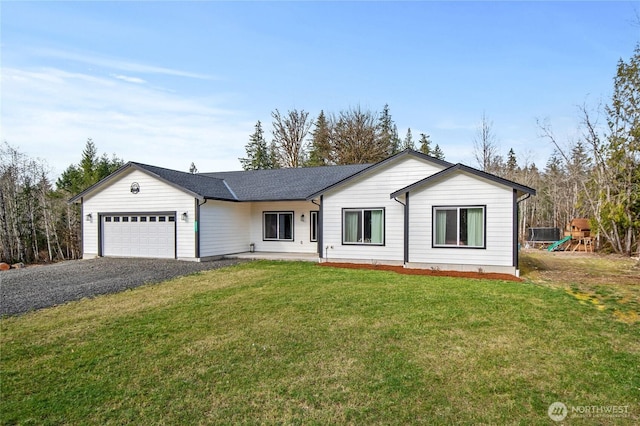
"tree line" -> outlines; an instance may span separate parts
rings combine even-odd
[[[537,122],[541,137],[553,145],[554,150],[541,171],[534,163],[519,164],[512,148],[505,157],[500,156],[491,122],[483,115],[474,144],[474,155],[479,168],[486,171],[537,189],[537,196],[521,202],[520,229],[523,234],[529,226],[545,226],[563,228],[574,218],[582,217],[590,219],[592,234],[596,236],[596,247],[624,255],[640,255],[640,45],[637,45],[629,61],[619,60],[613,83],[613,96],[608,104],[591,109],[585,105],[578,107],[578,113],[581,122],[578,139],[564,143],[555,137],[551,123],[542,119]]]
[[[125,163],[118,157],[98,156],[97,149],[93,141],[89,138],[83,151],[80,163],[71,165],[64,171],[53,185],[50,179],[50,170],[43,160],[30,158],[5,141],[0,148],[0,261],[11,263],[19,262],[28,263],[51,262],[69,259],[77,259],[82,256],[81,241],[81,225],[80,206],[66,203],[69,199],[113,172]]]
[[[444,154],[439,144],[432,148],[429,135],[421,133],[416,147],[410,127],[404,139],[399,138],[397,127],[393,120],[387,103],[381,113],[364,110],[359,107],[343,110],[336,114],[326,114],[322,110],[315,120],[310,119],[308,111],[293,109],[284,114],[277,109],[272,112],[272,139],[268,144],[261,121],[257,122],[245,148],[246,156],[239,159],[244,170],[248,170],[335,165],[376,163],[406,148],[417,149],[427,154],[444,160]]]

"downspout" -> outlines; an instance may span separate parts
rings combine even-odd
[[[318,217],[317,232],[318,233],[317,238],[317,252],[320,259],[324,258],[323,257],[323,249],[322,251],[323,243],[323,225],[322,227],[323,219],[323,208],[322,203],[323,197],[321,194],[320,199],[320,203],[316,203],[312,198],[311,202],[319,207]]]
[[[194,222],[195,244],[195,258],[198,259],[200,258],[200,231],[199,227],[200,215],[200,207],[205,204],[208,200],[205,198],[203,202],[199,203],[197,197],[195,200],[195,218]]]
[[[84,223],[85,219],[84,206],[84,198],[80,197],[81,210],[80,232],[81,237],[80,246],[80,254],[79,258],[84,258],[85,229],[85,225]],[[97,245],[98,243],[97,251],[97,255],[100,256],[101,254],[101,225],[99,220],[98,222],[98,226]]]
[[[395,201],[404,206],[404,247],[403,260],[404,264],[409,263],[409,192],[405,192],[405,202],[403,203],[395,197],[394,198]]]
[[[514,189],[513,192],[514,201],[513,224],[513,265],[516,270],[516,275],[519,276],[519,268],[518,270],[519,260],[518,240],[519,234],[519,204],[524,201],[531,197],[530,193],[525,194],[524,198],[518,199],[517,196],[517,190]]]

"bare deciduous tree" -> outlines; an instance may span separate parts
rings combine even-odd
[[[300,167],[305,163],[306,149],[306,138],[313,123],[312,121],[308,120],[309,113],[302,110],[291,110],[283,117],[277,109],[272,112],[273,124],[273,140],[278,150],[279,161],[281,167]]]
[[[335,155],[335,164],[362,164],[376,162],[386,158],[389,154],[389,147],[388,142],[381,137],[377,114],[367,110],[363,111],[359,106],[345,111],[341,111],[338,116],[332,116],[331,121],[332,135],[331,139]]]
[[[496,136],[493,130],[493,124],[487,117],[485,113],[483,113],[480,124],[477,130],[477,134],[473,141],[474,156],[479,168],[484,171],[490,173],[496,172],[495,167],[494,166],[498,157],[498,148]]]

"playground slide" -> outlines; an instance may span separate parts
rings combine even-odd
[[[550,252],[554,251],[560,246],[568,241],[572,239],[572,236],[568,236],[564,238],[558,241],[557,241],[550,246],[549,246],[547,250]]]

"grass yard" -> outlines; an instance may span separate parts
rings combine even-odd
[[[599,309],[567,292],[565,287],[535,282],[514,282],[403,275],[390,272],[342,269],[292,262],[255,262],[180,278],[172,281],[0,320],[1,377],[0,420],[3,424],[205,424],[209,423],[362,424],[551,424],[547,411],[550,404],[559,401],[571,406],[627,406],[627,417],[587,419],[586,423],[629,424],[640,422],[640,326],[619,320],[607,309]],[[584,419],[568,418],[573,425]]]
[[[602,255],[590,253],[560,252],[551,253],[539,250],[529,250],[524,252],[521,258],[521,267],[524,277],[537,284],[563,290],[570,294],[584,304],[590,304],[597,309],[606,311],[612,315],[619,321],[631,324],[640,324],[640,265],[637,260],[613,255]]]

